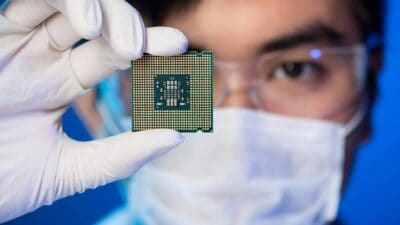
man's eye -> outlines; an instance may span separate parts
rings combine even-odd
[[[288,63],[284,63],[273,69],[272,73],[270,78],[277,79],[296,80],[300,80],[312,78],[312,77],[320,74],[320,68],[316,65],[311,63],[301,62],[286,62]]]

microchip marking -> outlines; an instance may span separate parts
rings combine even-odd
[[[155,106],[154,106],[156,110],[190,110],[190,79],[189,75],[160,74],[155,76],[154,81],[154,100]]]

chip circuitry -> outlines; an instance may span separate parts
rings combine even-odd
[[[146,55],[142,58],[132,62],[132,131],[142,131],[142,130],[163,128],[174,129],[181,132],[213,132],[213,64],[214,58],[212,52],[189,52],[182,55],[169,57],[161,56]]]
[[[189,93],[190,95],[190,79],[189,75],[178,75],[170,74],[172,75],[165,74],[160,75],[156,75],[154,82],[154,88],[155,110],[190,110]]]

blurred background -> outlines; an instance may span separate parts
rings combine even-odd
[[[351,179],[342,200],[339,213],[339,217],[344,224],[353,225],[365,224],[374,225],[391,225],[400,224],[400,177],[400,71],[400,31],[399,27],[400,19],[400,0],[388,0],[387,9],[386,40],[387,46],[385,58],[385,65],[379,79],[379,85],[380,93],[375,107],[373,120],[374,132],[370,141],[360,148]],[[45,225],[63,225],[76,224],[83,225],[92,224],[100,219],[123,203],[118,191],[118,187],[115,183],[97,189],[88,191],[82,194],[78,194],[70,198],[60,200],[51,206],[44,207],[34,212],[10,222],[4,225],[36,224]],[[69,109],[63,119],[64,128],[71,137],[80,140],[90,140],[89,135],[73,110]]]

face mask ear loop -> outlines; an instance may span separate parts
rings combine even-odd
[[[352,118],[344,127],[344,133],[346,137],[358,127],[366,115],[367,114],[368,104],[368,98],[365,96],[364,96],[356,113]]]

